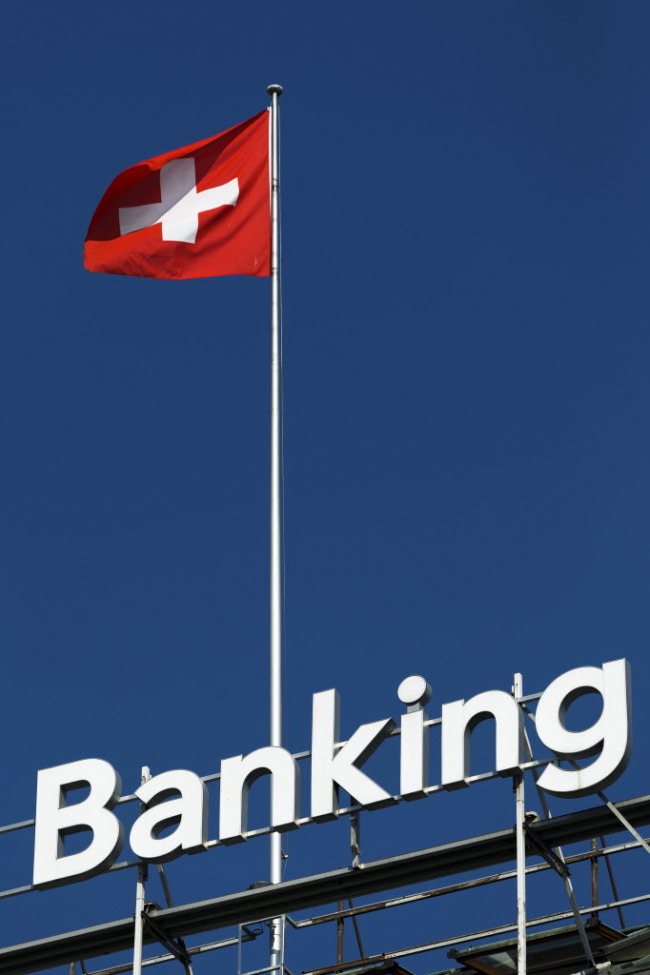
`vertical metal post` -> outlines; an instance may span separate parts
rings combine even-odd
[[[620,898],[609,855],[606,854],[604,858],[615,902],[621,899]],[[620,927],[625,929],[626,925],[622,909],[619,905],[616,910],[618,911]],[[600,838],[600,844],[603,849],[606,846],[605,839],[602,835]]]
[[[591,860],[591,883],[592,907],[596,907],[599,901],[598,866],[598,860],[596,855]],[[598,852],[598,844],[596,839],[594,836],[591,841],[591,849],[594,854]],[[598,916],[596,911],[594,916]]]
[[[342,965],[344,961],[344,926],[345,922],[343,917],[338,917],[336,922],[337,936],[337,965]],[[339,900],[338,907],[339,912],[345,911],[345,903],[343,900]]]
[[[283,90],[279,84],[268,86],[267,91],[271,97],[270,122],[271,233],[271,462],[270,513],[270,744],[277,747],[283,745],[282,714],[283,585],[282,516],[282,385],[281,300],[279,212],[279,149],[278,100]],[[284,918],[274,918],[271,924],[270,968],[282,973],[284,950]],[[270,834],[270,883],[279,883],[282,878],[282,851],[280,834],[276,832]]]
[[[143,943],[144,921],[145,888],[148,872],[147,863],[141,863],[138,867],[134,919],[133,975],[141,975],[142,969],[142,953]],[[141,785],[150,779],[150,769],[142,766],[141,777]]]
[[[361,836],[360,817],[358,811],[350,813],[349,817],[350,829],[350,846],[353,857],[352,864],[353,869],[358,869],[361,864],[361,846],[360,848]]]
[[[517,975],[526,975],[526,849],[525,826],[525,798],[523,769],[514,775],[515,804],[516,816],[515,826],[516,836],[516,864],[517,898]],[[522,675],[518,673],[514,675],[513,692],[515,699],[520,699],[523,695],[523,682]]]

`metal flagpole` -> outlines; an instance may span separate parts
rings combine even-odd
[[[526,848],[525,823],[524,772],[520,769],[514,776],[516,820],[515,828],[516,838],[516,879],[517,901],[517,975],[526,975],[527,967],[526,910]],[[520,708],[519,700],[523,695],[523,679],[521,673],[515,673],[512,692]]]
[[[148,878],[148,868],[146,863],[142,862],[137,869],[136,894],[134,917],[134,943],[132,975],[141,975],[142,969],[142,958],[144,926],[145,885]],[[142,766],[141,775],[141,785],[150,779],[150,769]]]
[[[270,533],[270,745],[282,747],[282,686],[283,598],[282,507],[282,465],[281,316],[279,216],[279,161],[278,100],[283,90],[279,84],[269,85],[266,92],[271,96],[270,121],[271,231],[271,481],[270,500],[271,504]],[[271,923],[270,968],[282,975],[284,948],[284,918],[275,918]],[[270,834],[270,883],[279,883],[282,878],[282,858],[281,835],[276,832]]]

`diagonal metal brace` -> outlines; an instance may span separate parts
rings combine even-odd
[[[539,855],[565,880],[570,876],[570,871],[566,863],[531,830],[530,826],[526,823],[524,827],[527,845],[530,847],[531,851]]]
[[[575,920],[576,926],[586,958],[591,970],[597,970],[597,966],[581,914],[576,901],[569,868],[566,864],[563,852],[560,846],[552,850],[528,829],[527,837],[540,854],[559,874],[562,878]],[[533,771],[536,789],[547,821],[552,818],[549,806],[545,795],[538,782],[538,774]],[[532,758],[532,750],[528,736],[524,728],[524,741],[527,754]],[[535,723],[535,717],[528,707],[523,703],[522,707]],[[530,827],[530,823],[526,823],[524,827]]]
[[[146,905],[143,915],[143,921],[145,926],[160,944],[168,950],[184,967],[186,975],[193,975],[190,957],[187,951],[184,940],[180,937],[174,938],[169,938],[148,913]]]

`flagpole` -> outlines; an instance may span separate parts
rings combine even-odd
[[[280,85],[274,84],[267,87],[267,93],[271,96],[270,117],[271,233],[271,459],[270,514],[270,745],[283,746],[282,721],[283,585],[282,520],[282,396],[280,256],[279,223],[279,159],[278,100],[283,90]],[[270,967],[278,975],[283,975],[284,953],[284,918],[275,918],[271,923]],[[282,880],[282,858],[281,835],[273,831],[270,835],[270,881],[274,884]]]

